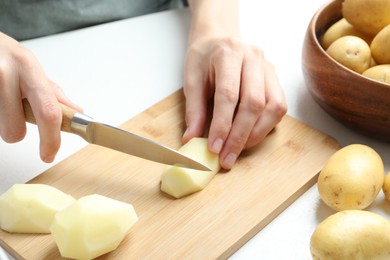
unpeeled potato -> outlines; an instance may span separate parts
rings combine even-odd
[[[329,47],[326,51],[331,57],[343,65],[352,70],[360,74],[362,73],[370,67],[372,57],[370,47],[364,40],[356,36],[344,36],[334,41]]]
[[[382,188],[385,195],[385,198],[390,201],[390,171],[389,171],[386,176],[384,182],[384,183]]]
[[[390,64],[383,64],[381,65],[377,65],[370,68],[363,72],[362,75],[366,76],[367,77],[381,82],[388,83],[390,84]]]
[[[352,144],[342,148],[333,154],[326,163],[319,175],[318,182],[318,189],[321,199],[331,208],[337,211],[352,209],[364,209],[370,205],[375,199],[382,188],[384,181],[384,167],[382,159],[376,151],[367,145],[357,144]]]
[[[390,24],[384,28],[376,35],[372,41],[371,46],[370,45],[372,55],[375,60],[378,64],[390,64]]]
[[[390,24],[390,0],[344,0],[342,8],[342,14],[345,19],[356,28],[364,33],[374,36],[383,28],[389,24]]]
[[[324,49],[327,50],[332,43],[336,40],[344,36],[350,35],[359,37],[360,38],[364,40],[369,44],[371,43],[373,37],[366,34],[358,30],[352,25],[344,18],[342,18],[327,29],[321,39],[321,44]]]
[[[310,242],[310,248],[312,256],[314,260],[343,260],[350,259],[371,260],[390,259],[390,221],[378,214],[361,210],[347,210],[333,214],[320,223],[312,235]]]

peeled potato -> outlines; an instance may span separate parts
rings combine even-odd
[[[196,170],[175,166],[168,166],[162,174],[161,183],[161,190],[166,193],[176,198],[180,198],[199,191],[205,188],[215,175],[220,169],[219,158],[217,154],[211,153],[208,149],[207,138],[193,138],[179,149],[180,152],[192,158],[197,160],[212,169],[212,171],[204,171]]]
[[[390,25],[389,25],[384,28],[376,35],[372,41],[371,46],[371,52],[373,57],[378,64],[390,64]]]
[[[8,232],[21,233],[50,233],[50,226],[56,213],[64,209],[75,201],[73,197],[51,186],[43,184],[15,184],[0,197],[0,227]]]
[[[390,23],[390,1],[386,0],[344,0],[342,8],[342,14],[345,19],[356,28],[364,33],[374,36],[382,29]]]
[[[375,199],[382,188],[384,180],[384,167],[382,159],[375,150],[368,146],[360,144],[351,144],[339,150],[332,155],[326,163],[319,175],[318,182],[318,189],[321,199],[331,208],[337,211],[352,209],[364,209],[370,205]]]
[[[362,39],[356,36],[343,36],[332,43],[326,51],[330,56],[343,65],[352,70],[358,73],[362,73],[370,67],[371,61],[371,53],[370,46]]]
[[[385,218],[375,213],[361,210],[346,210],[331,215],[319,224],[311,237],[310,246],[311,253],[314,260],[333,260],[356,259],[364,260],[381,259],[390,259],[390,222]]]
[[[366,76],[366,77],[385,83],[389,83],[390,85],[390,64],[383,64],[381,65],[377,65],[370,68],[363,72],[362,75]]]
[[[56,215],[50,229],[62,257],[77,259],[92,259],[109,252],[115,250],[131,228],[138,220],[136,213],[132,205],[96,194],[83,197]]]
[[[327,50],[330,45],[336,40],[344,36],[350,35],[359,37],[360,38],[364,40],[369,44],[371,43],[373,37],[363,33],[350,24],[345,18],[342,18],[327,29],[321,39],[321,44],[324,49]]]

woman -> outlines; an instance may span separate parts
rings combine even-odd
[[[185,117],[187,128],[183,136],[184,143],[193,137],[202,135],[205,130],[208,99],[214,98],[212,119],[209,131],[209,150],[219,154],[221,166],[225,169],[231,169],[242,150],[260,143],[282,118],[287,110],[284,95],[273,67],[264,57],[262,50],[257,47],[246,44],[240,37],[238,11],[238,0],[188,0],[192,15],[185,66],[184,89],[186,100],[186,110]],[[52,163],[60,146],[61,103],[80,111],[81,109],[67,98],[61,88],[48,78],[37,60],[31,52],[17,41],[70,30],[105,22],[126,18],[175,7],[185,4],[177,0],[122,0],[112,1],[102,0],[46,1],[42,0],[26,1],[5,0],[0,2],[0,41],[0,135],[4,141],[11,143],[22,140],[27,132],[21,101],[24,97],[30,102],[38,125],[40,136],[40,155],[43,161]]]

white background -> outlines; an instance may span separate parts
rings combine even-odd
[[[187,9],[179,11],[170,11],[112,23],[64,34],[23,42],[23,44],[35,53],[49,76],[63,88],[69,97],[84,108],[85,113],[100,121],[115,125],[121,124],[180,88],[182,83],[183,65],[190,14]],[[288,114],[336,138],[342,146],[353,143],[361,143],[369,145],[378,151],[385,163],[386,171],[389,171],[390,149],[389,145],[356,133],[337,122],[318,107],[307,92],[301,70],[301,54],[303,39],[312,15],[327,1],[321,0],[283,0],[273,1],[251,0],[241,0],[240,8],[242,35],[247,41],[261,46],[265,52],[268,59],[275,65],[281,83],[284,88],[289,108]],[[320,199],[315,185],[295,202],[230,258],[235,259],[311,259],[309,247],[310,236],[319,222],[334,212],[325,206]],[[69,134],[63,134],[63,144],[55,162],[51,164],[46,164],[40,161],[38,151],[39,140],[36,126],[28,126],[28,134],[23,142],[8,145],[0,140],[0,193],[5,192],[13,183],[24,183],[87,144],[80,137]],[[385,201],[382,192],[370,209],[390,218],[390,204]]]

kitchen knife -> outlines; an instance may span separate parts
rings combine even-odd
[[[69,107],[61,104],[62,112],[62,121],[61,130],[67,132],[79,135],[89,143],[102,146],[145,159],[169,165],[175,165],[183,167],[206,171],[211,171],[211,169],[201,163],[194,160],[184,155],[179,152],[161,144],[115,127],[98,122],[86,115],[78,112]],[[25,98],[23,102],[24,113],[27,121],[36,125],[36,121],[29,103]]]

